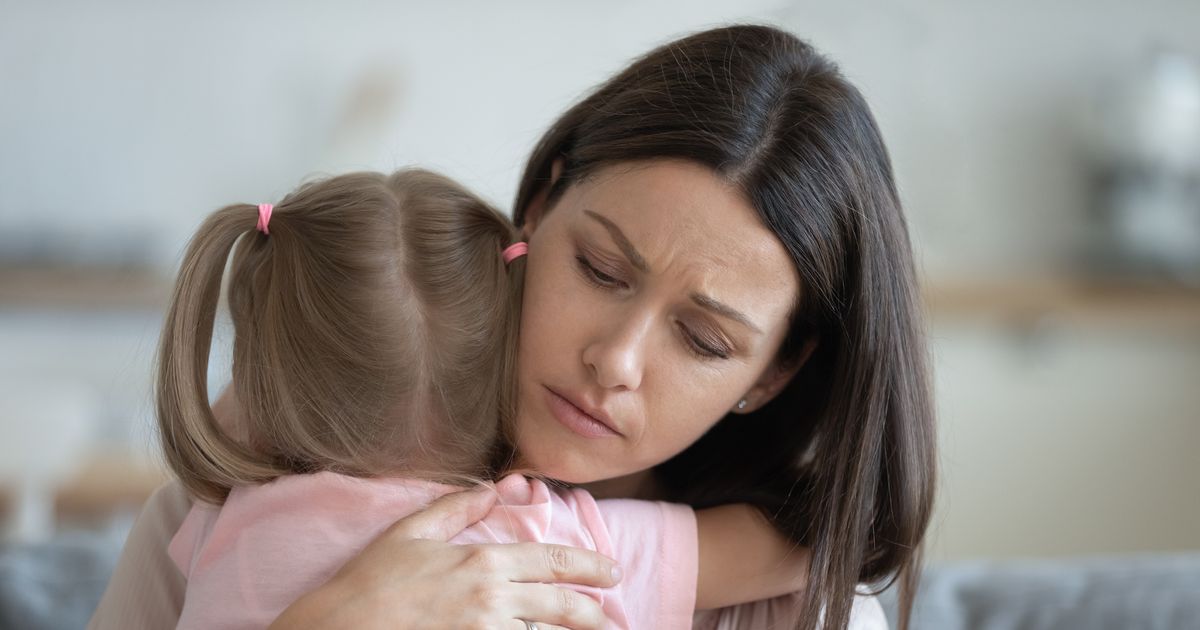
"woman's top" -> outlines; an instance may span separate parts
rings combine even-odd
[[[171,481],[155,491],[147,501],[133,526],[109,584],[88,626],[88,630],[147,630],[176,627],[184,606],[185,580],[167,553],[168,543],[181,525],[193,504],[179,481]],[[796,595],[787,596],[710,611],[696,612],[694,628],[707,630],[767,630],[781,627],[780,622],[787,619]],[[876,597],[859,597],[854,601],[849,630],[888,630],[888,624]]]
[[[426,481],[398,478],[358,478],[325,472],[286,476],[262,485],[235,488],[221,507],[197,502],[169,545],[169,554],[188,581],[178,628],[191,629],[268,627],[295,599],[319,587],[394,522],[418,510],[440,496],[463,488]],[[449,540],[458,544],[530,542],[561,544],[595,551],[616,560],[625,575],[620,583],[609,589],[564,584],[595,599],[615,628],[626,630],[691,628],[696,596],[698,550],[696,520],[691,508],[678,504],[620,499],[598,501],[582,489],[552,489],[543,481],[513,474],[496,483],[498,501],[489,514]]]
[[[762,600],[715,610],[697,611],[694,618],[693,630],[785,630],[794,626],[797,611],[803,602],[803,593],[798,592],[766,600]],[[856,595],[853,604],[847,630],[888,630],[888,621],[878,598],[870,595]]]
[[[107,587],[88,625],[88,630],[143,630],[175,628],[184,604],[185,580],[167,553],[167,546],[191,509],[192,501],[181,482],[173,480],[155,490],[144,504],[130,531]]]

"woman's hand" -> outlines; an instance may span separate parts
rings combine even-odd
[[[297,628],[341,628],[425,630],[526,630],[525,619],[545,630],[590,630],[604,628],[608,623],[596,601],[573,590],[545,583],[552,582],[611,587],[620,579],[613,561],[599,554],[571,547],[534,543],[479,545],[456,545],[445,542],[486,515],[496,501],[496,493],[487,487],[445,495],[424,509],[397,522],[362,551],[323,586],[294,602],[270,627],[274,630]]]

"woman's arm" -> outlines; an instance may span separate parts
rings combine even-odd
[[[180,482],[173,481],[157,489],[146,502],[129,535],[109,584],[88,626],[89,630],[132,630],[170,628],[175,626],[182,610],[185,586],[184,578],[167,554],[167,546],[191,508],[191,502]]]
[[[809,550],[788,540],[756,509],[746,504],[732,504],[696,511],[699,557],[696,608],[701,610],[718,608],[766,599],[800,591],[806,587],[811,555]]]
[[[811,551],[792,543],[756,509],[746,504],[730,504],[695,511],[695,533],[698,550],[698,566],[693,565],[696,575],[696,609],[705,610],[764,600],[797,592],[806,589]],[[648,470],[615,479],[587,484],[582,486],[596,497],[617,500],[611,503],[601,500],[607,511],[619,509],[625,497],[644,501],[669,500],[652,472]],[[630,518],[630,514],[621,514],[609,528],[615,532],[622,532],[621,520]],[[679,531],[670,531],[670,536],[676,539],[681,535]],[[629,544],[634,541],[624,539],[618,544]]]
[[[756,509],[744,504],[737,504],[696,511],[700,552],[697,600],[697,609],[703,611],[696,615],[694,628],[700,630],[765,630],[778,627],[789,627],[803,601],[801,595],[807,583],[811,551],[789,541]],[[888,623],[877,597],[860,595],[854,598],[848,630],[887,630]]]

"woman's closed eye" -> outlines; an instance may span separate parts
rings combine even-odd
[[[696,333],[684,323],[678,322],[678,328],[685,344],[692,353],[703,359],[726,359],[730,357],[731,351],[726,344],[715,340],[710,340],[703,336]],[[575,256],[578,269],[585,279],[594,286],[604,289],[623,289],[628,288],[628,284],[613,275],[609,272],[598,267],[589,260],[587,256],[581,253]]]
[[[595,285],[602,288],[617,289],[621,289],[628,288],[628,284],[594,265],[584,254],[579,254],[575,257],[578,267],[585,278]]]
[[[728,359],[732,351],[723,343],[704,339],[699,335],[690,330],[685,324],[679,322],[679,327],[681,332],[686,339],[686,342],[693,353],[702,358],[709,359]]]

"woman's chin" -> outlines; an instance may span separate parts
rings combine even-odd
[[[589,457],[565,449],[550,453],[541,453],[535,452],[522,455],[519,459],[521,469],[531,471],[535,474],[559,481],[576,485],[589,483],[618,476],[623,473],[609,473],[604,465]]]
[[[597,475],[595,470],[585,465],[579,466],[555,466],[535,467],[534,469],[538,474],[554,480],[575,485],[579,485],[591,483],[608,477],[603,475]]]

